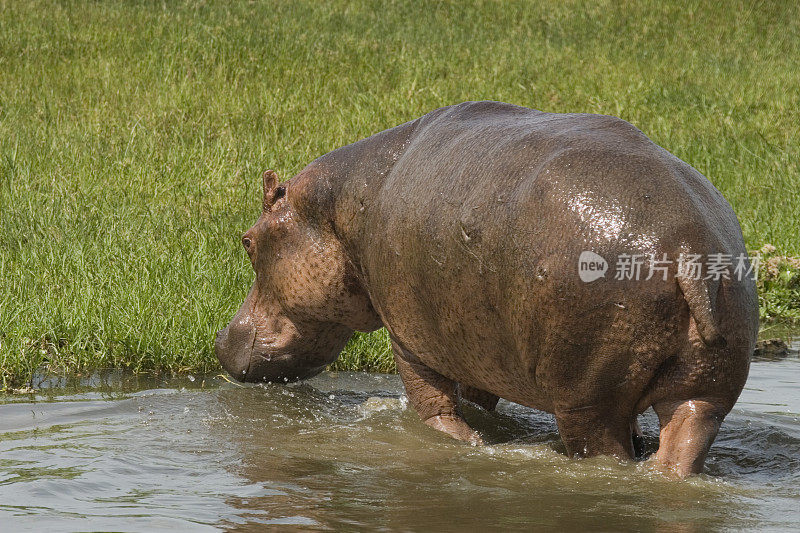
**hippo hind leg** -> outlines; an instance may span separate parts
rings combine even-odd
[[[590,406],[556,410],[555,414],[560,436],[570,457],[590,457],[598,455],[610,455],[622,459],[633,459],[635,454],[633,437],[634,425],[630,416],[621,415],[613,409]]]
[[[658,416],[660,425],[659,447],[655,457],[656,462],[661,469],[674,473],[681,477],[700,473],[710,447],[728,410],[722,403],[713,399],[697,399],[659,402],[652,406]]]
[[[472,429],[462,417],[458,399],[457,383],[445,377],[423,364],[413,355],[404,350],[393,341],[392,346],[398,370],[406,390],[406,394],[410,403],[428,426],[448,434],[454,438],[477,445],[484,443],[478,433]]]

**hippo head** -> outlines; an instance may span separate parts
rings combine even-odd
[[[280,185],[274,171],[266,171],[263,176],[263,211],[257,222],[241,238],[256,274],[256,279],[244,302],[229,324],[216,335],[215,352],[223,367],[237,380],[255,382],[285,382],[314,376],[336,359],[354,330],[368,331],[379,327],[379,321],[344,252],[343,247],[330,228],[317,217],[304,216],[303,211],[313,182],[301,173],[288,183]]]

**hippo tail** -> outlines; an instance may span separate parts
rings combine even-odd
[[[691,316],[694,320],[698,332],[703,342],[710,347],[718,347],[726,345],[726,341],[721,333],[714,313],[716,296],[720,288],[720,282],[693,278],[681,275],[675,276],[679,286],[687,302]]]

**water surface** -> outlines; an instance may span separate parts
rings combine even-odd
[[[219,377],[145,378],[118,373],[45,380],[37,394],[0,397],[0,529],[43,531],[263,530],[268,525],[301,529],[365,530],[560,529],[697,531],[714,530],[793,530],[800,521],[800,360],[796,353],[782,359],[754,361],[746,390],[724,424],[708,459],[705,474],[683,482],[672,481],[651,470],[647,463],[621,464],[610,458],[567,460],[552,416],[504,402],[493,415],[468,407],[466,415],[494,444],[477,448],[458,443],[425,427],[407,405],[397,376],[352,373],[326,373],[306,383],[294,385],[237,386]],[[641,417],[651,451],[657,444],[657,423],[652,410]]]

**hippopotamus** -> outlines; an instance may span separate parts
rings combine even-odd
[[[321,156],[283,184],[272,170],[263,174],[263,213],[241,239],[255,271],[255,283],[230,324],[216,335],[215,351],[223,367],[238,381],[287,382],[314,376],[335,360],[353,333],[386,328],[408,400],[425,424],[461,440],[479,445],[482,437],[462,418],[462,399],[492,410],[500,398],[553,414],[569,457],[609,455],[625,460],[636,458],[637,416],[652,406],[660,423],[659,446],[652,459],[658,468],[684,476],[701,472],[709,447],[744,386],[758,329],[757,296],[752,276],[736,276],[729,266],[696,276],[682,258],[715,257],[751,269],[737,217],[721,193],[698,171],[657,145],[629,122],[607,115],[550,113],[498,102],[468,102],[443,108]]]

